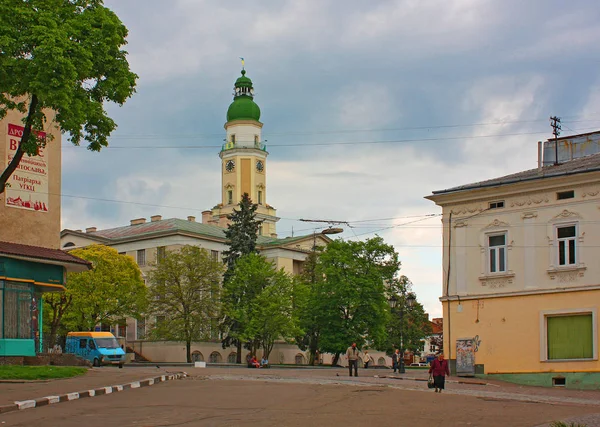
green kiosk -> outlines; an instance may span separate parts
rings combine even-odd
[[[43,307],[41,296],[43,292],[63,292],[67,272],[78,272],[90,269],[91,265],[88,261],[81,259],[59,249],[54,249],[4,242],[0,242],[0,357],[15,356],[34,356],[42,351],[42,311]]]

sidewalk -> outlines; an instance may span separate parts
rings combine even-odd
[[[34,382],[0,382],[0,406],[5,405],[12,404],[16,401],[21,401],[40,398],[47,396],[54,396],[83,391],[102,387],[106,387],[123,384],[182,371],[178,369],[160,369],[147,367],[135,369],[119,369],[115,367],[102,367],[100,368],[91,368],[85,375],[73,378]]]

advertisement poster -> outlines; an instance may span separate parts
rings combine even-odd
[[[474,339],[460,339],[456,341],[456,372],[457,376],[473,376],[475,373],[475,354]]]
[[[6,206],[35,211],[40,212],[48,212],[48,161],[44,154],[44,150],[41,149],[37,156],[31,156],[24,155],[16,169],[10,177],[5,190],[6,198]],[[8,124],[8,135],[6,155],[6,166],[12,160],[17,150],[24,128],[13,124]],[[43,132],[37,132],[38,138],[45,138],[46,134]]]

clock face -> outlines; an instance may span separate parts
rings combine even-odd
[[[235,162],[232,160],[228,160],[225,166],[226,171],[228,172],[232,172],[234,170],[235,166]]]
[[[264,166],[263,162],[259,160],[258,162],[257,160],[256,167],[257,171],[262,172],[264,170]]]

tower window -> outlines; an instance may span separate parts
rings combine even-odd
[[[254,140],[255,144],[258,144],[259,140],[258,135],[254,135]]]
[[[259,190],[258,193],[257,197],[258,201],[258,204],[261,205],[263,204],[263,192]]]
[[[232,204],[233,202],[233,192],[232,190],[228,190],[227,192],[227,196],[228,204]]]
[[[236,136],[237,135],[233,134],[231,136],[231,142],[235,144],[236,140]]]

